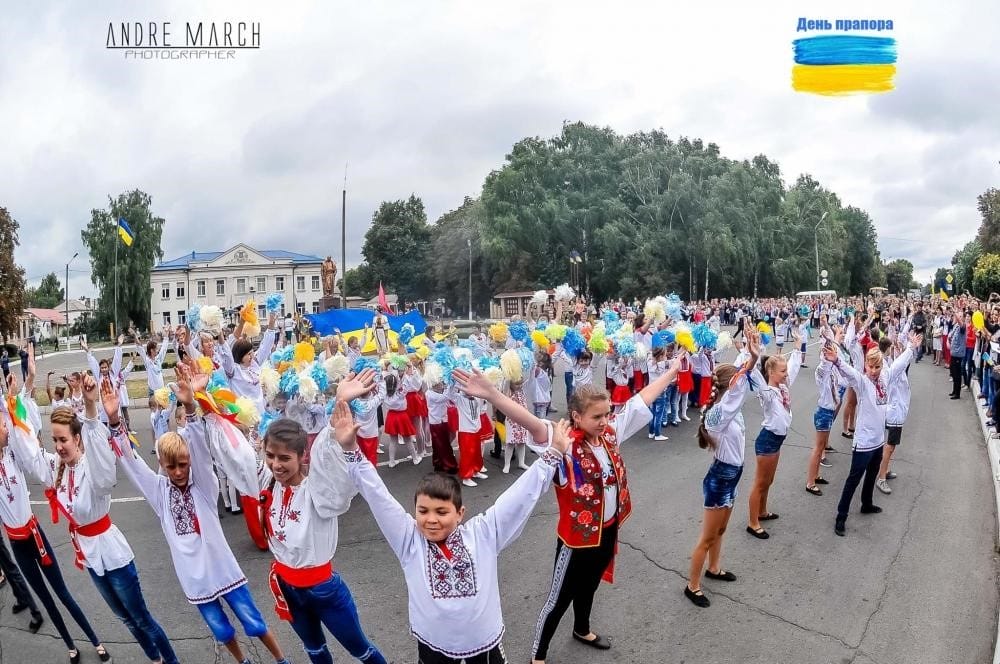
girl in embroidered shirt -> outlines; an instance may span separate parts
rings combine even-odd
[[[530,468],[525,464],[526,445],[528,438],[528,431],[522,426],[509,419],[506,423],[506,437],[504,449],[504,465],[502,470],[503,474],[509,474],[511,460],[516,451],[518,462],[518,467],[523,470]],[[526,400],[523,389],[524,381],[509,381],[506,386],[506,395],[515,403],[526,408]]]
[[[422,459],[422,455],[416,448],[416,430],[407,412],[407,404],[405,395],[400,388],[400,380],[392,371],[385,374],[385,394],[384,401],[386,409],[386,414],[384,431],[390,437],[389,446],[389,468],[394,467],[397,463],[396,459],[397,447],[405,442],[410,452],[410,457],[414,465],[419,464]]]

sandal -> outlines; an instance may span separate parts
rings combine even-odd
[[[815,484],[820,485],[828,485],[829,481],[824,478],[820,476],[815,478]]]
[[[806,491],[814,495],[818,496],[822,496],[823,494],[822,490],[816,485],[806,486]]]
[[[779,515],[776,513],[769,512],[759,516],[758,519],[760,521],[764,521],[775,520],[779,518]]]
[[[701,589],[693,591],[687,586],[685,586],[684,594],[692,603],[701,608],[706,608],[710,606],[710,601],[704,594]]]
[[[751,527],[752,526],[747,526],[746,531],[752,535],[756,538],[764,540],[769,538],[769,535],[766,530],[762,527],[756,530]]]
[[[81,660],[81,655],[79,649],[74,649],[69,652],[69,660],[70,664],[78,664]]]
[[[96,651],[99,657],[100,661],[105,662],[111,661],[111,656],[103,644],[96,646]]]
[[[705,576],[712,579],[720,580],[729,582],[734,581],[737,579],[736,575],[729,571],[721,570],[718,572],[712,572],[706,569]]]

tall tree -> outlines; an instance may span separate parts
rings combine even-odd
[[[473,312],[486,313],[486,305],[493,295],[484,277],[484,265],[480,241],[483,211],[480,200],[466,197],[461,207],[443,214],[433,225],[429,259],[434,295],[443,297],[448,307],[460,315],[468,315],[470,292],[470,252],[472,261],[471,265],[472,287],[471,295]]]
[[[46,275],[37,288],[29,288],[26,293],[26,299],[29,307],[52,309],[58,304],[63,301],[64,291],[57,275],[53,272]]]
[[[983,253],[982,247],[976,239],[969,242],[952,257],[954,282],[953,286],[955,294],[973,290],[973,272],[976,264]]]
[[[877,266],[880,261],[877,245],[877,234],[872,220],[866,211],[850,206],[842,211],[841,215],[846,233],[845,267],[849,277],[848,293],[853,294],[865,294],[869,288],[882,284],[876,283]]]
[[[373,272],[376,279],[382,281],[387,291],[394,290],[401,300],[414,301],[428,294],[428,279],[427,256],[430,234],[423,202],[419,197],[412,195],[407,199],[383,202],[373,216],[372,224],[366,233],[362,253],[367,264]]]
[[[368,299],[375,296],[378,286],[378,277],[367,263],[362,263],[357,266],[346,270],[339,282],[339,287],[343,290],[345,280],[346,282],[348,295],[361,297]]]
[[[982,219],[977,238],[984,253],[995,253],[1000,252],[1000,190],[991,187],[977,198],[977,206],[982,216]]]
[[[885,265],[885,270],[887,286],[890,293],[895,294],[901,293],[908,289],[913,281],[913,271],[914,267],[912,263],[905,259],[895,259]]]
[[[976,295],[983,299],[988,299],[992,293],[1000,293],[1000,254],[994,253],[987,253],[979,258],[973,272],[973,290]]]
[[[150,276],[152,267],[164,256],[161,247],[162,228],[165,222],[163,218],[155,216],[151,210],[152,198],[138,189],[120,194],[115,200],[110,197],[108,209],[92,209],[90,222],[80,235],[90,255],[92,283],[98,288],[100,305],[97,315],[104,330],[115,318],[115,277],[117,268],[117,302],[118,328],[124,329],[130,321],[143,328],[148,323],[150,314]],[[117,230],[118,218],[124,218],[134,235],[131,246],[126,246],[119,237]]]
[[[9,335],[17,334],[19,329],[18,322],[25,306],[25,274],[23,268],[14,262],[14,249],[19,245],[18,232],[19,224],[10,214],[6,208],[0,207],[0,304],[0,334],[5,342]]]

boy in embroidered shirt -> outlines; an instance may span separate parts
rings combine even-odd
[[[194,393],[205,390],[209,377],[203,374],[192,377],[183,365],[177,365],[178,382],[171,385],[185,414],[185,427],[176,433],[165,433],[157,441],[159,464],[163,474],[157,474],[129,449],[118,459],[123,472],[143,495],[158,517],[173,559],[176,573],[189,602],[196,605],[216,640],[224,645],[236,661],[242,664],[249,663],[236,639],[236,632],[222,608],[222,599],[226,600],[249,636],[258,637],[271,653],[278,664],[288,664],[274,635],[268,628],[247,587],[247,581],[224,536],[216,507],[220,486],[212,470],[205,422],[196,416]]]
[[[455,476],[435,472],[424,477],[416,488],[414,516],[409,515],[390,493],[368,460],[358,449],[351,431],[357,429],[346,403],[338,402],[334,415],[338,439],[343,447],[352,481],[368,503],[383,534],[402,565],[408,588],[411,633],[418,639],[418,661],[428,664],[456,664],[464,662],[506,663],[502,645],[504,628],[499,593],[498,554],[518,537],[541,495],[546,492],[569,444],[567,421],[554,426],[547,422],[530,432],[537,444],[549,443],[538,460],[484,513],[461,525],[464,514],[460,483]],[[494,405],[508,413],[521,407],[506,396]]]

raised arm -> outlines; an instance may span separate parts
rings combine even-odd
[[[451,373],[462,391],[469,396],[484,399],[501,411],[512,421],[522,426],[531,434],[536,443],[546,442],[549,438],[549,430],[545,422],[501,392],[477,370],[472,373],[456,369]]]
[[[889,383],[899,379],[909,365],[915,349],[922,343],[923,337],[915,333],[910,336],[910,342],[902,354],[897,357],[888,370],[888,375],[887,379]]]
[[[675,356],[666,372],[641,390],[638,394],[648,408],[673,381],[676,377],[680,370],[682,357],[685,355],[683,352]]]
[[[117,339],[117,344],[115,348],[109,374],[116,377],[121,370],[123,354],[123,349],[124,335],[120,335]]]
[[[41,447],[33,430],[26,431],[14,425],[4,405],[0,405],[0,428],[8,433],[8,443],[11,447],[16,463],[24,473],[32,477],[45,487],[51,487],[54,481],[53,466],[55,455],[47,452]]]
[[[270,314],[268,318],[268,325],[262,336],[256,355],[256,360],[259,365],[263,366],[269,359],[275,343],[275,336],[274,325],[275,319],[274,314]]]
[[[118,393],[110,379],[101,380],[100,397],[103,408],[108,418],[108,427],[96,418],[98,390],[96,383],[90,376],[84,379],[84,396],[86,407],[86,418],[83,423],[82,435],[88,472],[98,495],[109,495],[116,483],[116,458],[131,451],[131,443],[128,437],[128,433],[121,424],[119,416],[119,400]]]

